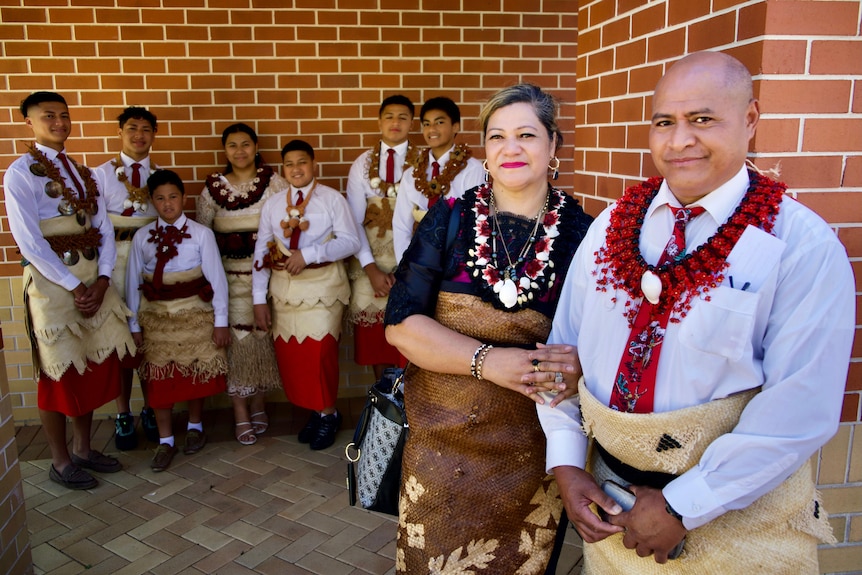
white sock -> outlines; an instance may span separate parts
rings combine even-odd
[[[161,438],[159,439],[160,444],[167,444],[172,447],[175,445],[175,441],[173,435],[170,436]]]
[[[189,422],[186,430],[190,430],[194,429],[199,431],[203,431],[202,422],[199,422],[195,423]]]

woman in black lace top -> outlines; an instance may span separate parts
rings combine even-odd
[[[502,90],[488,102],[481,113],[489,183],[466,192],[462,199],[436,203],[423,220],[397,271],[385,318],[387,339],[410,360],[405,379],[405,402],[411,430],[404,454],[397,561],[397,572],[481,568],[483,573],[540,574],[555,567],[554,541],[563,508],[554,479],[544,470],[544,439],[533,402],[558,402],[574,393],[574,354],[570,346],[555,346],[542,352],[555,360],[534,360],[535,350],[548,336],[559,293],[570,262],[591,221],[572,197],[548,184],[548,175],[556,176],[562,135],[556,123],[556,101],[536,86],[523,84]]]

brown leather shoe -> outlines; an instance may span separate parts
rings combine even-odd
[[[122,464],[115,458],[103,454],[95,450],[90,450],[86,459],[78,456],[73,453],[71,455],[71,461],[79,467],[102,473],[114,473],[122,470]]]
[[[156,450],[150,466],[154,472],[161,472],[167,469],[178,450],[175,446],[171,446],[163,442]]]
[[[81,490],[92,489],[98,485],[98,481],[85,471],[73,463],[66,466],[61,474],[52,464],[49,471],[49,479],[70,489],[77,490]]]
[[[206,443],[206,437],[205,432],[192,429],[187,431],[183,452],[188,455],[196,453],[204,447]]]

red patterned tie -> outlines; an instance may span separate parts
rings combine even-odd
[[[432,164],[432,170],[431,179],[433,180],[438,178],[440,174],[440,166],[438,162],[434,161]],[[440,199],[441,195],[436,195],[429,198],[428,207],[430,209]]]
[[[301,234],[300,228],[298,226],[292,230],[290,237],[289,245],[289,249],[292,251],[298,248],[299,238]],[[297,200],[295,205],[300,205],[303,201],[303,194],[300,189],[297,193]]]
[[[76,171],[71,166],[65,154],[61,152],[57,156],[60,160],[69,175],[69,176],[78,192],[80,198],[83,199],[87,196],[86,195],[81,185],[76,176]]]
[[[137,163],[133,163],[131,166],[133,171],[132,176],[132,186],[136,188],[141,188],[141,177],[140,172],[141,164]]]
[[[395,182],[395,150],[391,148],[387,150],[386,173],[386,182],[391,184]]]
[[[615,410],[638,413],[649,413],[653,411],[656,376],[665,330],[674,305],[668,303],[664,312],[656,312],[656,307],[647,300],[643,299],[621,358],[609,405]],[[688,222],[705,211],[703,207],[685,208],[670,207],[674,215],[674,225],[673,232],[656,267],[663,266],[681,258],[686,254],[685,227]]]

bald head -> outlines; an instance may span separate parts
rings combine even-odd
[[[738,60],[726,54],[719,52],[701,51],[689,55],[674,63],[658,83],[655,91],[657,96],[662,91],[667,89],[668,85],[674,85],[678,82],[705,82],[721,89],[725,96],[733,99],[735,104],[746,106],[754,99],[751,75],[748,69]]]
[[[759,105],[753,97],[751,75],[738,60],[718,52],[699,52],[685,57],[673,65],[657,84],[653,99],[653,110],[650,134],[650,150],[655,165],[666,180],[673,194],[684,204],[691,203],[717,189],[741,170],[744,165],[749,143],[755,132],[759,117]]]

